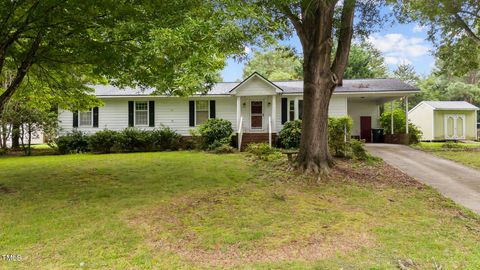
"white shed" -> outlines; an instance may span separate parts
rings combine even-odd
[[[409,121],[420,129],[423,133],[422,140],[426,141],[457,140],[478,140],[477,129],[477,112],[479,108],[465,101],[423,101],[409,111]]]

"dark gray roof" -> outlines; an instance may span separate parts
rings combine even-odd
[[[336,86],[335,92],[353,92],[351,93],[360,92],[372,92],[395,91],[419,91],[416,88],[399,80],[395,79],[356,79],[352,80],[343,80],[343,86]],[[273,82],[287,93],[303,93],[303,81],[280,81],[278,82]]]
[[[343,80],[343,85],[336,88],[335,92],[339,93],[372,92],[399,91],[419,91],[416,88],[399,80],[393,79],[357,79],[353,80]],[[120,88],[109,85],[97,85],[92,86],[95,90],[95,96],[146,96],[151,95],[155,90],[151,88]],[[303,81],[297,80],[299,81],[273,81],[272,83],[274,84],[284,91],[285,94],[303,93]],[[221,82],[214,85],[211,90],[206,94],[210,95],[229,95],[231,90],[240,84],[240,82]]]

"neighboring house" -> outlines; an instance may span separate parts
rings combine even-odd
[[[218,83],[207,93],[185,97],[163,96],[151,95],[153,89],[142,90],[129,88],[121,89],[111,86],[98,85],[94,87],[96,96],[104,102],[104,106],[84,112],[71,112],[60,109],[59,114],[60,127],[66,132],[76,129],[86,132],[95,132],[102,129],[121,130],[128,127],[134,127],[142,129],[150,129],[166,126],[173,129],[182,135],[189,136],[189,130],[194,128],[211,118],[222,118],[230,121],[235,131],[241,131],[246,140],[250,135],[257,140],[267,141],[271,129],[273,136],[282,129],[284,122],[302,118],[303,110],[303,81],[270,81],[257,73],[253,74],[241,82],[224,82]],[[353,120],[353,130],[352,134],[371,142],[371,129],[379,127],[380,106],[386,102],[405,97],[419,91],[415,88],[396,79],[365,79],[361,80],[344,80],[343,85],[336,88],[330,102],[329,113],[332,117],[350,116]]]
[[[467,102],[461,101],[423,101],[409,111],[409,121],[420,129],[423,133],[422,140],[429,141],[456,140],[474,140],[478,139],[476,123],[477,123],[477,112],[479,108]]]
[[[44,133],[41,131],[36,131],[31,134],[31,143],[32,145],[37,144],[43,144],[45,141],[44,137]],[[7,142],[7,147],[11,147],[12,143],[11,128],[10,126],[7,126],[8,130],[7,135],[8,136],[7,139],[6,144]],[[28,134],[26,134],[23,136],[23,140],[26,145],[28,142]],[[22,140],[21,137],[19,142],[21,145],[22,141]],[[0,131],[1,133],[1,129],[0,127]]]

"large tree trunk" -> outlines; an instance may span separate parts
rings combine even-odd
[[[321,174],[322,175],[328,173],[328,169],[333,165],[333,160],[329,152],[328,143],[328,115],[330,98],[335,87],[332,72],[322,70],[318,54],[305,52],[304,75],[304,108],[302,126],[302,132],[300,150],[297,162],[299,169],[307,173]]]

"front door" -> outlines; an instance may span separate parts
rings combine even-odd
[[[371,117],[369,116],[361,116],[360,119],[360,138],[365,140],[365,142],[370,143],[371,141],[371,134],[372,124]]]
[[[457,140],[460,139],[465,139],[465,115],[461,114],[446,114],[445,117],[444,126],[445,124],[445,139]]]
[[[251,122],[250,120],[251,125],[251,129],[256,130],[262,130],[263,128],[263,101],[251,101]]]

